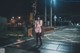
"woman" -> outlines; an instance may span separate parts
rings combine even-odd
[[[42,45],[42,39],[41,38],[42,34],[42,30],[43,22],[40,18],[39,16],[35,21],[35,27],[36,39],[36,45],[38,45],[39,44],[39,40],[40,41],[40,45]]]

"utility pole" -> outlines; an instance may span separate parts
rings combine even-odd
[[[51,28],[52,26],[52,6],[53,0],[51,0],[50,5],[51,3],[50,8],[50,16]]]
[[[45,1],[45,27],[46,25],[47,21],[46,23],[47,19],[47,11],[46,4],[46,0]]]

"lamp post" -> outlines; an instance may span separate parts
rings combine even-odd
[[[55,13],[56,10],[55,8],[56,6],[56,0],[50,0],[50,16],[51,26],[52,28],[52,19],[53,13],[52,12],[53,10],[52,9],[54,3],[54,14],[56,15],[56,11]],[[54,26],[55,24],[56,17],[53,19],[55,19],[54,22]]]
[[[50,16],[51,26],[52,28],[52,6],[53,0],[51,0],[50,3],[51,4],[50,7]]]
[[[45,26],[46,26],[47,14],[46,2],[46,0],[45,1]]]

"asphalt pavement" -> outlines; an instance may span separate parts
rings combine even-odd
[[[43,43],[43,45],[41,45],[35,46],[35,39],[33,37],[27,40],[23,41],[18,41],[18,44],[17,42],[13,44],[7,45],[8,46],[2,48],[5,48],[5,52],[8,53],[80,53],[80,26],[79,26],[72,27],[74,26],[67,27],[69,26],[65,27],[58,28],[58,30],[54,31],[54,30],[46,34],[42,37]]]

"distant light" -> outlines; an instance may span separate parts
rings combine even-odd
[[[15,24],[16,20],[13,18],[11,18],[10,22]]]
[[[23,23],[19,23],[17,24],[21,26],[22,24]]]
[[[20,47],[20,45],[16,45],[16,47]]]
[[[55,6],[56,4],[56,0],[53,0],[54,4]]]
[[[13,20],[12,18],[11,20]]]
[[[54,19],[57,19],[57,16],[55,14]]]
[[[51,0],[50,2],[52,5],[53,1],[53,0]]]
[[[18,18],[19,19],[21,19],[20,15]]]
[[[55,14],[54,19],[55,22],[57,18],[57,17]]]
[[[51,0],[50,3],[55,5],[54,6],[56,5],[56,0]]]
[[[11,18],[14,19],[14,16]]]
[[[77,25],[78,26],[79,26],[78,22]]]
[[[22,40],[19,39],[16,41],[20,42]]]

